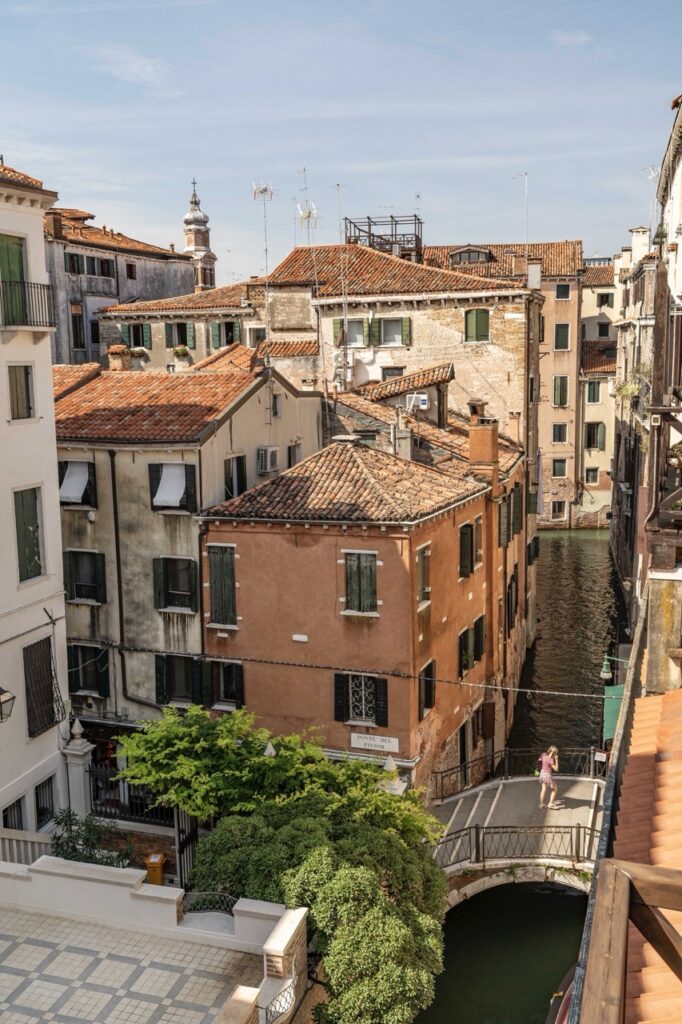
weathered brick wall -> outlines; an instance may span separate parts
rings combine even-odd
[[[172,836],[165,834],[156,834],[132,832],[127,832],[123,827],[125,823],[121,823],[117,832],[105,841],[104,848],[109,850],[116,851],[122,850],[128,841],[132,842],[133,849],[130,859],[130,867],[145,868],[145,858],[153,853],[163,853],[166,859],[164,870],[166,874],[174,874],[176,869],[175,849]]]

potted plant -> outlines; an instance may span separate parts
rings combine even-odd
[[[176,345],[173,350],[176,366],[180,370],[189,368],[191,361],[191,354],[189,348],[185,345]]]
[[[150,353],[146,348],[137,346],[130,349],[131,361],[131,368],[134,370],[143,370],[145,367],[145,363],[150,359]]]

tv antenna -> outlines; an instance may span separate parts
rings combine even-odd
[[[415,192],[414,196],[415,204],[415,211],[419,216],[420,210],[422,195],[420,192]]]
[[[301,203],[297,203],[298,215],[298,219],[301,227],[306,229],[308,245],[310,246],[311,242],[311,233],[317,226],[317,221],[318,217],[316,207],[312,201],[306,199]]]
[[[257,186],[255,182],[252,185],[252,196],[254,200],[262,202],[263,210],[264,248],[265,274],[265,341],[269,342],[269,285],[268,278],[269,274],[268,259],[267,209],[268,203],[272,201],[275,193],[272,184],[268,183],[261,183]]]
[[[649,202],[649,229],[652,230],[655,222],[656,192],[656,183],[660,175],[660,168],[654,165],[650,165],[637,171],[638,176],[645,176],[649,182],[650,189]]]
[[[523,179],[524,193],[524,239],[526,260],[528,257],[529,244],[528,235],[528,171],[524,171],[514,175],[514,180]]]

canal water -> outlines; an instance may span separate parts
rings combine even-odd
[[[420,1024],[544,1024],[552,994],[577,957],[587,898],[552,886],[511,885],[498,887],[471,898],[448,913],[445,923],[445,970],[437,981],[435,1003],[417,1019]],[[619,620],[624,621],[624,612],[609,552],[607,531],[542,531],[538,575],[538,634],[534,649],[528,652],[521,685],[533,694],[519,694],[510,747],[542,749],[553,743],[560,748],[600,746],[603,702],[588,697],[604,692],[599,676],[604,652],[617,637]],[[580,696],[562,697],[557,691],[569,691]]]

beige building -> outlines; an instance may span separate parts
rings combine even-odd
[[[42,182],[0,163],[0,468],[3,495],[0,504],[0,536],[2,540],[3,585],[0,594],[0,828],[37,831],[48,827],[55,811],[68,803],[65,763],[61,749],[68,737],[68,697],[61,545],[50,346],[55,324],[52,292],[48,283],[43,236],[43,217],[58,198]]]
[[[615,415],[616,341],[583,341],[582,348],[580,382],[580,412],[582,427],[581,463],[582,479],[578,525],[582,527],[605,528],[609,526],[612,498],[611,474],[613,469],[615,445]]]
[[[163,672],[168,692],[175,694],[179,702],[200,696],[204,590],[199,558],[199,526],[193,514],[270,478],[319,449],[321,442],[320,395],[301,394],[274,370],[248,372],[233,365],[216,373],[210,371],[176,375],[85,367],[55,367],[55,382],[71,697],[83,722],[112,717],[121,720],[152,716],[158,710],[157,685]],[[109,362],[123,357],[114,351]]]

